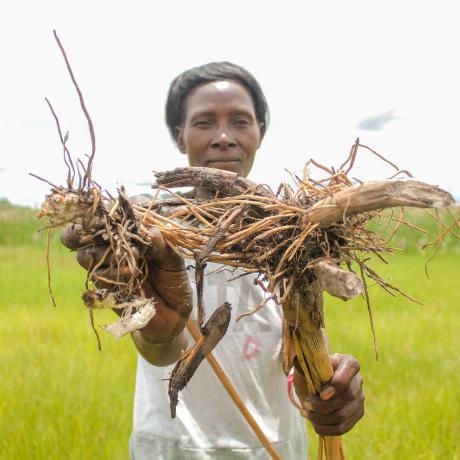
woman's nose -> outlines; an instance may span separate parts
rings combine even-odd
[[[229,129],[221,128],[216,133],[211,145],[214,148],[218,148],[225,149],[231,147],[236,147],[236,142],[231,132]]]

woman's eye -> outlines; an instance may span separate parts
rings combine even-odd
[[[234,122],[237,126],[242,127],[244,127],[250,124],[249,120],[246,118],[237,118]]]
[[[194,126],[202,128],[206,128],[211,126],[212,125],[212,121],[210,120],[199,120],[194,123]]]

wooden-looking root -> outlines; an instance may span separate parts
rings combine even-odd
[[[319,223],[323,228],[348,217],[375,210],[394,207],[407,206],[426,208],[443,208],[455,205],[455,201],[449,193],[435,186],[413,180],[394,180],[392,181],[373,181],[357,186],[348,188],[318,202],[306,211],[306,220],[315,223]]]
[[[228,196],[234,196],[243,194],[249,190],[258,195],[270,197],[274,197],[273,193],[268,190],[263,186],[255,184],[251,181],[240,176],[236,173],[213,168],[197,167],[183,167],[164,172],[155,172],[156,182],[151,188],[157,188],[161,186],[170,188],[181,187],[203,187],[209,190],[216,191]]]
[[[309,395],[316,395],[320,393],[322,386],[332,378],[333,374],[326,337],[323,331],[323,302],[320,283],[316,280],[309,282],[305,280],[300,284],[296,285],[291,291],[287,299],[283,304],[283,310],[295,348],[295,356],[305,378],[306,387]],[[326,454],[326,460],[345,460],[345,454],[341,437],[320,437],[318,458],[322,458],[323,448]]]
[[[364,289],[363,281],[353,272],[341,269],[331,261],[326,259],[327,260],[321,260],[310,265],[314,271],[315,275],[319,282],[322,289],[329,293],[331,295],[345,300],[353,298],[361,294]]]
[[[225,334],[229,324],[231,316],[231,307],[228,302],[224,302],[221,306],[216,309],[203,327],[203,334],[192,348],[186,351],[182,357],[177,363],[171,375],[169,383],[169,390],[171,417],[174,418],[176,414],[176,409],[178,402],[178,393],[185,387],[192,377],[200,364],[219,342]]]

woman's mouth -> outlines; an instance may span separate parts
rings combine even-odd
[[[205,166],[218,169],[227,170],[239,173],[241,168],[241,163],[242,163],[240,159],[234,159],[224,158],[220,159],[214,159],[206,161]]]
[[[241,160],[239,159],[225,158],[219,158],[215,159],[209,160],[206,161],[206,165],[209,165],[218,163],[223,164],[227,163],[232,164],[237,163],[241,163]]]

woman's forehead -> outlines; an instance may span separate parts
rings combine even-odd
[[[248,90],[241,84],[233,80],[219,80],[205,83],[193,89],[187,97],[186,101],[185,112],[186,116],[196,111],[205,111],[220,107],[228,107],[226,108],[238,107],[246,111],[255,112],[253,100]]]
[[[229,89],[230,87],[230,82],[227,80],[222,80],[224,81],[219,81],[213,82],[216,89],[216,90],[221,91],[225,91]]]

